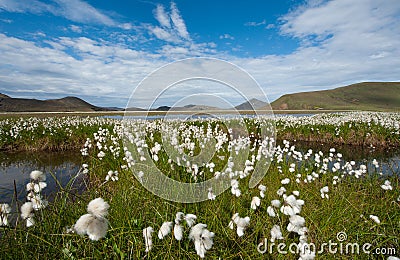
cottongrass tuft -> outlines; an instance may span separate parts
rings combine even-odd
[[[145,242],[145,247],[146,247],[145,251],[146,253],[150,251],[152,247],[152,233],[154,232],[153,228],[149,226],[149,227],[143,229],[143,235]]]
[[[182,212],[177,212],[176,215],[174,229],[174,236],[176,240],[180,241],[183,237],[183,226],[182,228],[181,223],[185,217],[185,214]]]
[[[90,201],[87,207],[87,212],[98,218],[103,218],[107,216],[109,207],[109,204],[106,202],[101,198],[97,198],[91,201]]]
[[[88,214],[81,216],[75,224],[74,229],[78,235],[83,235],[87,234],[91,240],[97,241],[102,238],[106,236],[107,231],[108,227],[108,222],[106,218],[108,212],[109,204],[101,198],[96,198],[89,203],[87,208]]]
[[[11,211],[11,207],[6,203],[2,203],[4,204],[0,204],[0,226],[8,226],[8,216]]]
[[[202,258],[204,258],[207,250],[210,250],[213,245],[213,237],[216,235],[205,228],[208,226],[205,224],[199,223],[197,224],[191,228],[189,235],[189,239],[193,241],[195,246],[196,253]]]
[[[378,216],[373,215],[369,215],[369,218],[373,220],[375,223],[380,224],[381,223],[378,217]]]
[[[246,230],[250,223],[250,219],[248,216],[244,218],[241,218],[238,213],[235,213],[232,217],[232,218],[228,226],[230,227],[228,228],[234,229],[234,224],[238,225],[237,226],[237,235],[240,237],[244,235],[244,231]]]
[[[26,220],[26,226],[29,227],[34,225],[35,223],[34,218],[33,220],[34,213],[33,215],[33,210],[34,210],[32,202],[25,202],[21,207],[21,215],[22,219]]]
[[[97,241],[105,236],[107,232],[108,227],[108,223],[106,219],[104,218],[98,218],[91,214],[86,214],[82,216],[78,219],[78,220],[74,226],[74,228],[77,234],[82,235],[88,234],[90,240]]]
[[[37,170],[35,170],[30,173],[30,178],[35,181],[42,182],[46,181],[46,174],[41,171]]]
[[[272,244],[276,239],[284,239],[284,238],[281,231],[280,226],[276,225],[274,225],[271,230],[270,232],[271,236],[270,242],[271,240]]]
[[[192,227],[196,221],[197,217],[196,215],[192,214],[186,214],[185,217],[186,222],[188,226],[188,227]]]
[[[389,180],[385,180],[384,184],[382,185],[381,186],[382,189],[385,190],[393,190],[393,188],[390,181]]]
[[[252,198],[251,205],[251,209],[256,210],[258,206],[259,208],[261,201],[259,197],[256,196]]]
[[[173,223],[174,222],[164,222],[161,226],[159,231],[158,234],[158,238],[161,239],[162,239],[170,233],[172,229]]]

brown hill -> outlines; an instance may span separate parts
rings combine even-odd
[[[32,99],[16,98],[12,98],[2,94],[0,97],[0,112],[84,112],[101,111],[105,111],[109,109],[107,109],[95,106],[83,100],[76,97],[67,97],[59,99],[43,100]]]

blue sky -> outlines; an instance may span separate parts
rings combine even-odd
[[[68,96],[78,96],[96,105],[125,107],[132,92],[144,77],[156,69],[176,60],[194,57],[207,57],[225,60],[237,65],[247,71],[260,85],[271,101],[286,93],[327,89],[362,81],[400,81],[400,0],[320,0],[298,1],[291,0],[269,1],[186,1],[146,1],[126,0],[104,1],[58,0],[0,0],[0,92],[16,97],[46,99]],[[187,86],[173,92],[161,102],[165,105],[172,105],[180,95],[197,94],[199,87],[187,92]],[[241,100],[237,96],[225,94],[224,98],[237,105]],[[208,86],[208,92],[221,92],[217,86]]]

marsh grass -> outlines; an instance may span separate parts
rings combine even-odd
[[[1,251],[4,258],[22,259],[97,258],[117,258],[138,259],[144,257],[154,259],[198,259],[192,242],[187,239],[188,227],[185,228],[186,235],[182,241],[176,241],[171,234],[161,241],[154,235],[153,239],[154,247],[146,257],[142,229],[151,225],[157,233],[163,221],[173,221],[176,212],[192,213],[198,215],[198,222],[207,223],[208,229],[216,233],[214,248],[207,252],[206,258],[239,259],[297,259],[298,255],[282,255],[277,252],[261,255],[257,250],[257,245],[270,237],[269,231],[273,224],[280,224],[283,231],[287,223],[287,216],[280,215],[280,219],[269,217],[265,211],[271,200],[277,198],[276,191],[280,186],[276,180],[280,180],[282,175],[272,166],[263,181],[267,188],[266,197],[262,200],[261,205],[256,211],[250,209],[251,198],[259,193],[257,189],[244,192],[240,198],[236,198],[228,191],[217,197],[216,201],[209,201],[193,204],[174,203],[163,200],[144,189],[133,177],[129,171],[123,172],[118,182],[110,182],[100,187],[89,188],[85,193],[80,195],[73,192],[66,187],[58,192],[53,201],[48,207],[35,213],[37,225],[26,229],[20,221],[16,227],[3,228],[1,237],[2,243]],[[379,186],[382,181],[378,178],[371,176],[357,180],[353,178],[345,179],[331,191],[329,200],[320,198],[319,189],[328,181],[323,178],[317,182],[306,185],[292,183],[287,186],[287,190],[300,190],[300,198],[306,201],[302,213],[310,230],[309,235],[312,242],[319,245],[330,240],[336,242],[336,233],[346,232],[349,242],[362,244],[371,243],[373,248],[384,247],[399,248],[400,218],[400,206],[397,200],[399,183],[398,176],[390,177],[395,192],[385,192]],[[77,219],[86,212],[86,204],[95,197],[104,197],[110,203],[109,219],[110,226],[106,238],[99,241],[90,241],[87,237],[66,233],[66,228],[74,224]],[[252,224],[243,237],[237,237],[236,232],[227,227],[231,217],[236,211],[242,216],[249,216]],[[365,254],[355,255],[339,255],[342,259],[366,259],[371,257]],[[378,215],[381,221],[380,226],[368,218],[370,214]],[[286,232],[285,243],[297,242],[297,238],[292,236]],[[332,255],[325,252],[320,259],[338,259],[338,255]]]
[[[299,259],[299,254],[281,254],[275,249],[262,255],[256,247],[266,239],[269,241],[271,228],[275,223],[281,227],[285,244],[298,243],[298,236],[286,231],[288,216],[279,213],[278,217],[272,218],[267,215],[267,207],[271,205],[271,200],[280,199],[276,191],[283,185],[279,182],[284,178],[292,180],[285,187],[289,196],[295,190],[300,192],[299,198],[305,201],[301,214],[305,219],[309,231],[308,236],[309,241],[319,246],[330,241],[338,243],[336,236],[338,232],[346,232],[347,238],[345,242],[363,244],[368,243],[372,245],[370,251],[380,248],[395,248],[398,256],[400,248],[399,236],[400,230],[400,181],[398,175],[380,176],[378,171],[371,172],[358,178],[348,175],[344,176],[336,185],[332,185],[333,177],[339,174],[329,170],[311,183],[295,182],[295,175],[300,173],[303,178],[312,171],[312,161],[299,163],[290,156],[285,156],[282,162],[273,161],[261,183],[268,187],[259,207],[255,211],[250,208],[251,198],[260,194],[258,188],[248,189],[249,176],[240,181],[241,196],[237,198],[228,189],[214,200],[188,204],[166,201],[146,190],[138,181],[129,169],[124,169],[123,150],[119,151],[115,156],[108,155],[100,160],[97,156],[99,150],[93,146],[85,160],[89,165],[89,172],[84,178],[85,190],[82,194],[75,190],[72,179],[66,186],[61,186],[49,206],[35,213],[36,226],[26,228],[22,219],[9,227],[0,227],[0,256],[4,259],[186,259],[199,259],[195,252],[193,242],[188,239],[189,228],[184,225],[184,239],[177,242],[171,233],[162,240],[157,238],[157,233],[163,221],[174,221],[176,212],[191,213],[197,215],[197,222],[207,224],[207,228],[215,233],[214,246],[206,254],[206,259]],[[86,211],[87,205],[93,198],[103,197],[110,205],[108,220],[109,228],[106,237],[98,241],[92,241],[86,236],[66,232]],[[243,237],[238,237],[236,231],[227,228],[232,215],[237,212],[241,217],[250,216],[250,225]],[[332,254],[326,251],[317,255],[317,259],[386,259],[387,256],[361,254]],[[192,181],[184,168],[176,165],[173,171],[165,163],[167,154],[160,152],[158,165],[181,180]],[[154,228],[152,249],[147,255],[141,230],[149,226]],[[89,137],[99,130],[99,126],[81,126],[76,130]],[[104,181],[108,170],[119,170],[119,181]],[[329,199],[320,198],[320,188],[329,185]],[[386,179],[391,181],[394,190],[385,191],[380,187]],[[377,224],[369,218],[369,214],[379,216],[381,223]],[[160,141],[160,136],[156,134],[152,139],[146,139],[149,144]],[[296,163],[296,171],[291,173],[288,166],[292,163]],[[226,162],[222,160],[215,168],[222,167]],[[101,125],[109,129],[112,133],[113,125]],[[19,207],[23,201],[14,201]],[[19,213],[15,210],[14,217]]]

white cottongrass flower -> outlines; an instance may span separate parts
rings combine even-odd
[[[281,226],[275,225],[274,225],[271,230],[270,232],[271,236],[270,242],[271,240],[272,244],[276,239],[284,239],[283,235],[282,237],[282,233],[280,227]]]
[[[281,202],[278,200],[272,200],[271,203],[272,206],[276,208],[279,208],[281,206]]]
[[[25,202],[21,207],[21,215],[22,219],[26,220],[26,226],[29,227],[34,225],[35,223],[34,219],[33,218],[34,215],[33,212],[34,209],[33,208],[32,202]]]
[[[290,232],[294,232],[300,235],[302,235],[304,232],[302,228],[304,227],[305,223],[305,219],[302,217],[298,215],[291,215],[289,219],[289,223],[287,227],[287,230]]]
[[[106,154],[102,151],[100,151],[97,156],[101,161],[105,155]]]
[[[110,170],[110,172],[109,170],[105,178],[105,181],[109,181],[111,178],[111,181],[117,181],[118,179],[118,171],[114,171]]]
[[[250,223],[250,219],[248,216],[244,218],[239,218],[237,222],[236,221],[237,229],[237,235],[240,237],[244,235],[244,231],[246,230]]]
[[[286,185],[290,183],[290,179],[288,178],[284,178],[286,179],[281,180],[281,184],[284,185]]]
[[[395,256],[390,256],[386,259],[389,260],[400,260],[400,258],[399,258]]]
[[[232,217],[230,223],[229,221],[228,227],[233,230],[234,228],[234,223],[238,223],[237,222],[239,218],[239,213],[235,213]]]
[[[206,257],[205,256],[206,251],[212,248],[213,244],[213,238],[215,234],[206,229],[207,225],[200,223],[192,227],[189,234],[189,239],[193,241],[195,246],[196,253],[202,258]]]
[[[196,215],[192,214],[186,214],[184,218],[188,226],[188,227],[192,227],[196,221],[197,217]]]
[[[234,179],[232,179],[231,182],[231,193],[237,197],[239,197],[241,194],[241,192],[239,188],[239,184],[238,180]]]
[[[394,188],[391,186],[391,182],[389,180],[385,180],[384,184],[382,185],[381,186],[382,189],[385,190],[391,190]]]
[[[174,227],[174,235],[175,239],[179,241],[182,240],[183,236],[183,229],[181,225],[179,224],[175,224]]]
[[[108,212],[109,204],[101,198],[97,198],[89,202],[87,209],[88,213],[80,217],[74,225],[74,229],[78,235],[83,235],[87,234],[89,237],[89,239],[96,241],[102,238],[106,235],[108,227],[108,222],[106,218]]]
[[[265,194],[267,187],[261,184],[261,186],[260,184],[258,188],[260,191],[260,197],[263,198],[265,197]]]
[[[235,213],[232,217],[232,218],[229,224],[229,228],[234,229],[234,225],[232,224],[236,224],[237,226],[237,235],[240,237],[244,235],[244,232],[249,225],[250,223],[250,219],[248,216],[244,218],[241,218],[238,213]]]
[[[33,191],[34,193],[38,193],[42,191],[43,189],[47,187],[47,183],[45,182],[39,181],[41,182],[36,183],[32,182],[27,183],[26,188],[27,191],[30,192],[28,191]]]
[[[182,212],[177,212],[176,215],[174,229],[174,235],[175,239],[179,241],[182,240],[183,236],[183,228],[181,224],[181,223],[185,217],[184,213]]]
[[[321,197],[322,198],[324,198],[329,199],[329,195],[327,193],[329,192],[329,188],[328,186],[324,186],[324,187],[320,189]]]
[[[270,217],[275,217],[276,215],[276,213],[273,207],[272,206],[268,206],[267,208],[267,212]]]
[[[139,180],[142,184],[143,180],[144,172],[143,171],[139,171],[137,175],[139,179]]]
[[[30,192],[29,194],[28,192],[27,199],[28,201],[32,202],[33,209],[36,210],[38,210],[47,207],[48,203],[48,201],[42,198],[41,194],[39,193]]]
[[[216,195],[214,195],[214,194],[211,187],[208,189],[208,199],[211,200],[215,200],[216,199]]]
[[[251,209],[256,210],[257,208],[258,206],[259,208],[260,204],[261,201],[259,197],[256,196],[252,198],[251,205]]]
[[[108,214],[109,204],[106,202],[101,198],[97,198],[89,202],[87,209],[88,213],[89,213],[98,218],[103,218],[107,216]]]
[[[282,195],[286,193],[286,188],[282,187],[280,187],[277,192],[278,197],[279,196],[284,196]]]
[[[380,224],[381,223],[378,217],[374,215],[369,215],[369,218],[373,220],[375,223]]]
[[[285,203],[280,209],[281,212],[286,215],[291,216],[297,214],[299,214],[301,211],[302,206],[304,205],[304,201],[296,198],[294,195],[290,195],[284,198]]]
[[[35,170],[30,173],[30,178],[35,181],[41,182],[42,180],[42,182],[46,181],[46,173],[45,175],[42,171],[36,170]]]
[[[158,238],[161,239],[162,239],[170,233],[172,229],[173,223],[174,222],[164,222],[161,226],[159,231],[158,234]]]
[[[145,252],[149,252],[151,250],[152,246],[152,233],[154,232],[153,228],[149,226],[149,227],[143,229],[143,235],[145,242],[145,248],[146,246]]]
[[[0,226],[8,226],[8,216],[11,211],[11,207],[6,203],[2,203],[4,204],[0,204]]]

